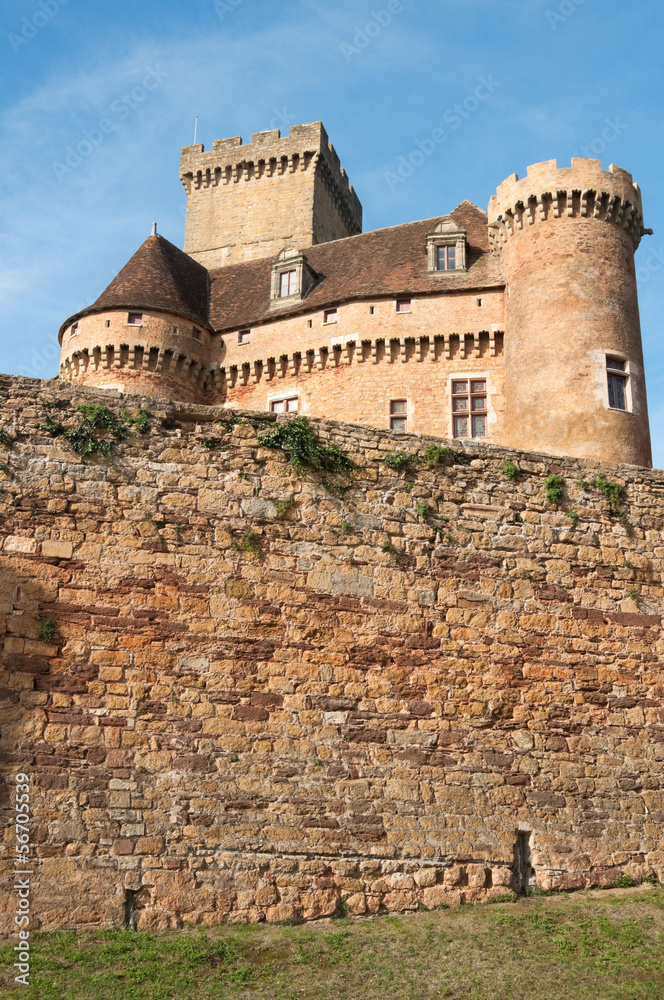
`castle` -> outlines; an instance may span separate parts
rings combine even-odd
[[[633,257],[643,229],[639,191],[625,171],[580,158],[567,170],[545,162],[503,182],[485,214],[467,201],[446,216],[361,235],[361,208],[319,123],[257,136],[248,147],[238,139],[183,150],[181,176],[189,194],[185,252],[153,233],[94,305],[63,323],[61,379],[0,378],[0,769],[5,853],[0,854],[0,934],[15,938],[18,918],[34,929],[125,927],[151,930],[234,921],[285,921],[401,912],[500,899],[532,888],[564,890],[664,878],[664,687],[662,680],[664,473],[651,468]],[[321,454],[346,460],[344,481],[294,465],[284,437],[307,431]],[[17,897],[16,866],[30,881]],[[310,416],[307,429],[289,419],[293,412]]]
[[[287,138],[277,130],[255,134],[250,145],[237,138],[215,141],[207,154],[201,144],[183,148],[180,176],[188,196],[184,253],[154,231],[94,304],[61,325],[61,377],[74,383],[187,402],[302,414],[460,440],[476,439],[516,448],[650,466],[651,452],[633,255],[644,232],[640,190],[628,172],[612,165],[607,173],[596,159],[574,159],[570,169],[549,161],[530,167],[526,178],[508,177],[491,197],[487,214],[466,200],[448,215],[362,234],[362,207],[320,122],[292,127]]]

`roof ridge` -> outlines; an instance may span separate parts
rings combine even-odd
[[[487,216],[487,212],[475,203],[468,199],[464,199],[459,203],[453,211],[456,211],[466,205],[470,206],[478,211],[483,215]]]
[[[328,246],[344,244],[370,236],[374,234],[385,233],[414,226],[420,226],[429,222],[433,223],[445,217],[445,213],[432,217],[399,224],[393,226],[381,227],[361,233],[350,236],[327,241],[300,248],[302,253]],[[229,268],[253,264],[257,265],[275,259],[271,254],[266,256],[247,261],[240,261],[210,270],[210,275],[216,275],[222,272],[227,273]]]

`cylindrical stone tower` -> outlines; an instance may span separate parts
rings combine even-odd
[[[558,168],[555,159],[529,167],[526,179],[513,174],[500,185],[488,208],[491,244],[501,259],[505,280],[505,381],[506,429],[502,443],[522,449],[648,466],[652,465],[634,259],[634,253],[644,233],[640,190],[628,172],[612,165],[604,172],[598,159],[573,159],[571,168]]]
[[[206,402],[218,379],[220,342],[208,320],[209,278],[207,270],[155,231],[142,245],[94,304],[66,320],[59,332],[61,348],[60,377],[77,384],[111,388],[124,392],[197,403]]]

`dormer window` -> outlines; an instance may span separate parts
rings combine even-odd
[[[452,216],[446,216],[437,223],[427,236],[428,269],[431,274],[442,271],[458,272],[466,270],[466,243],[467,235],[466,230],[457,225]]]
[[[273,262],[271,284],[270,299],[273,306],[292,304],[303,299],[311,288],[315,276],[309,267],[305,255],[293,247],[284,247]]]

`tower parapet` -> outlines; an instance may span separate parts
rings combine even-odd
[[[500,252],[507,239],[527,226],[553,218],[592,218],[618,225],[631,235],[636,250],[644,233],[641,193],[629,172],[612,164],[604,172],[598,159],[573,158],[571,168],[558,168],[556,159],[529,166],[526,177],[521,179],[515,173],[502,182],[489,203],[490,242],[494,251]]]
[[[278,129],[254,134],[251,143],[243,144],[241,137],[215,140],[211,151],[205,152],[202,143],[182,148],[180,176],[187,195],[185,251],[209,269],[262,257],[275,256],[287,243],[301,248],[358,234],[362,229],[362,207],[321,122],[291,127],[289,136],[282,136]]]
[[[498,254],[506,281],[505,312],[505,367],[506,445],[533,450],[642,465],[651,465],[650,443],[634,260],[634,253],[644,233],[641,194],[630,173],[613,165],[603,172],[599,160],[574,158],[571,168],[559,168],[555,159],[531,166],[525,179],[512,174],[498,188],[488,207],[490,239],[494,252]]]

